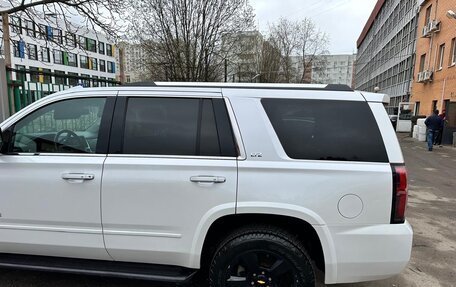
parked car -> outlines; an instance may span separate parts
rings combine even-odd
[[[75,88],[48,96],[30,105],[1,123],[0,196],[0,267],[125,277],[177,283],[187,283],[198,270],[204,286],[314,286],[316,270],[322,270],[326,284],[382,279],[400,273],[409,261],[412,242],[412,230],[405,218],[407,195],[407,175],[399,144],[383,105],[390,100],[386,95],[353,91],[346,86],[327,85],[157,83],[153,85],[100,88]]]

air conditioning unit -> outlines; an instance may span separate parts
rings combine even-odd
[[[423,82],[424,76],[424,72],[420,72],[418,73],[417,82],[421,83],[419,82]]]
[[[423,74],[423,81],[426,82],[431,82],[433,79],[433,72],[428,70],[427,70],[423,72],[424,76]]]
[[[440,21],[434,20],[433,20],[429,22],[428,27],[428,31],[431,33],[439,32],[440,30]]]
[[[429,26],[430,25],[426,25],[423,27],[422,36],[423,37],[430,37]]]

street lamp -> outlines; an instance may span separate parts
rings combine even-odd
[[[446,14],[447,17],[451,19],[456,19],[456,12],[455,12],[452,10],[448,10]]]

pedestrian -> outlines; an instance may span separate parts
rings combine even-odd
[[[428,150],[431,151],[433,150],[433,146],[435,139],[435,137],[442,126],[443,125],[443,121],[439,116],[439,111],[435,110],[432,115],[428,117],[425,121],[425,124],[427,128],[427,138]]]
[[[442,125],[440,129],[439,129],[436,138],[435,136],[435,140],[434,145],[440,145],[438,146],[442,147],[442,143],[443,131],[446,118],[446,112],[444,109],[440,115],[439,113],[439,116],[442,120]]]

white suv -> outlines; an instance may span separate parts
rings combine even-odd
[[[1,123],[2,145],[0,160],[0,266],[8,267],[136,278],[181,283],[188,281],[199,269],[203,279],[200,286],[272,286],[277,287],[314,286],[316,270],[322,270],[326,284],[382,279],[399,273],[409,261],[412,242],[412,230],[404,217],[407,198],[407,182],[404,161],[397,138],[384,108],[389,99],[386,95],[358,92],[341,85],[249,85],[178,83],[159,83],[152,85],[85,89],[75,88],[43,98]]]

